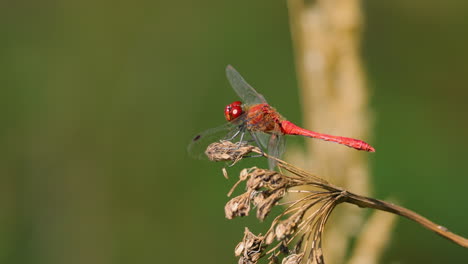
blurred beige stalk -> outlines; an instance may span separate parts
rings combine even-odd
[[[289,14],[301,97],[303,114],[303,127],[324,133],[361,139],[371,143],[369,129],[372,125],[372,118],[368,105],[368,92],[359,52],[362,26],[361,0],[324,0],[320,1],[288,0]],[[331,182],[357,193],[369,195],[370,189],[368,157],[376,154],[358,151],[338,145],[317,140],[306,140],[306,154],[295,152],[287,154],[293,163],[305,165],[303,167],[320,175],[326,175]],[[358,237],[356,251],[365,250],[370,252],[352,252],[360,256],[368,255],[368,263],[377,263],[382,251],[385,247],[383,242],[378,247],[362,246],[365,241],[371,241],[368,236],[362,236],[356,232],[363,223],[362,211],[355,207],[344,207],[337,211],[328,224],[324,240],[326,263],[346,263],[345,256],[348,249],[350,238],[354,236]],[[381,241],[388,241],[390,237],[389,230],[394,226],[395,215],[385,214],[378,217],[386,220],[364,222],[365,230],[373,230],[373,236],[381,237]]]

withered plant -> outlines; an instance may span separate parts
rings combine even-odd
[[[259,155],[276,160],[279,170],[284,170],[288,173],[279,172],[255,167],[243,169],[240,173],[239,179],[229,191],[228,196],[232,194],[234,190],[240,183],[245,182],[245,192],[227,202],[225,209],[226,218],[231,219],[240,216],[247,216],[252,208],[256,208],[256,217],[262,222],[268,215],[274,206],[279,206],[282,210],[280,214],[274,218],[268,230],[263,234],[254,235],[249,229],[245,228],[243,240],[235,247],[235,255],[239,257],[239,263],[256,263],[262,258],[268,258],[269,263],[297,264],[302,263],[319,264],[324,263],[324,257],[322,251],[322,236],[327,221],[335,207],[342,202],[353,204],[363,208],[371,208],[384,211],[405,217],[450,240],[455,243],[464,247],[468,247],[468,239],[462,237],[451,232],[447,229],[408,209],[383,201],[355,194],[336,186],[317,176],[302,170],[286,162],[267,155],[256,147],[243,143],[232,143],[227,140],[210,144],[205,153],[213,161],[231,161],[233,165],[247,155]],[[302,194],[293,198],[283,202],[282,198],[291,193]]]

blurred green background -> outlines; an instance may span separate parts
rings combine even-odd
[[[186,153],[187,144],[195,133],[224,123],[222,108],[237,98],[225,79],[224,67],[231,63],[289,119],[300,123],[301,118],[293,56],[285,1],[84,1],[5,1],[0,2],[0,176],[0,263],[234,263],[233,248],[242,237],[244,225],[250,225],[256,233],[265,231],[254,218],[225,220],[223,209],[232,180],[228,182],[220,175],[222,165],[190,159]],[[402,204],[464,236],[468,236],[468,168],[465,164],[468,146],[468,85],[468,1],[399,1],[364,1],[365,27],[362,52],[372,94],[371,103],[376,119],[373,143],[378,151],[371,158],[374,192],[377,198],[393,197]],[[401,218],[382,263],[460,263],[468,259],[468,251],[408,221]]]

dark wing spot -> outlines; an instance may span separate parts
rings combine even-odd
[[[201,137],[201,135],[198,135],[194,137],[192,141],[196,141],[200,139]]]

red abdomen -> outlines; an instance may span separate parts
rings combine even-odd
[[[375,149],[367,143],[361,140],[350,138],[338,136],[323,134],[308,130],[300,127],[288,121],[281,121],[281,129],[284,134],[295,135],[300,135],[313,138],[317,138],[322,140],[329,141],[348,146],[354,148],[358,150],[362,150],[370,152],[375,152]]]

